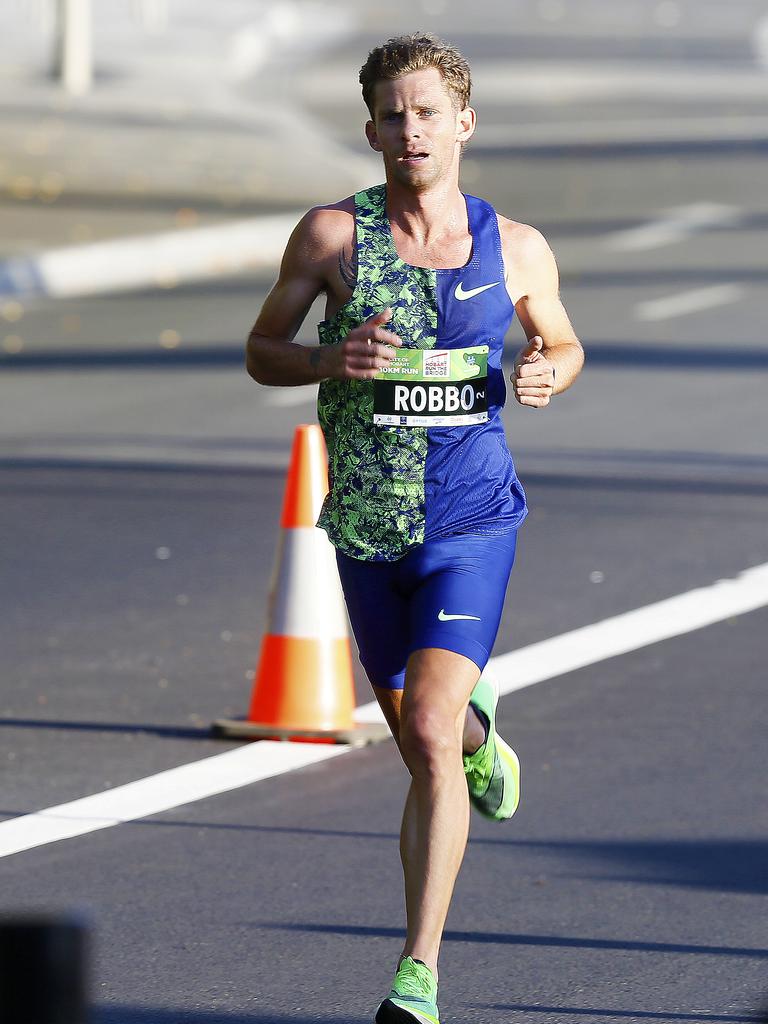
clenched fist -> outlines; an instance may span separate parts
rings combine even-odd
[[[513,372],[510,379],[514,387],[515,398],[521,405],[539,408],[547,406],[554,392],[555,373],[554,365],[542,355],[543,339],[539,336],[534,336],[515,358]]]
[[[383,325],[392,319],[392,309],[388,307],[351,331],[343,341],[324,350],[323,354],[327,360],[327,376],[339,379],[369,380],[374,378],[376,374],[394,358],[396,348],[402,347],[402,340],[395,334],[387,330]]]

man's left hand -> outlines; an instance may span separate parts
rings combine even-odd
[[[528,343],[517,355],[514,362],[514,370],[510,378],[514,388],[515,398],[521,405],[540,408],[548,405],[553,393],[555,377],[554,365],[542,353],[543,339],[537,335],[530,339]]]

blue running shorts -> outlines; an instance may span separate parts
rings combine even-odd
[[[462,534],[426,541],[395,561],[360,561],[337,550],[336,556],[346,602],[361,661],[373,686],[394,689],[403,689],[407,660],[413,651],[431,647],[449,650],[469,658],[482,671],[490,656],[498,629],[516,546],[516,530],[502,535]]]

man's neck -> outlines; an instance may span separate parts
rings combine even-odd
[[[391,222],[419,245],[425,245],[447,234],[452,235],[467,227],[466,204],[456,179],[439,183],[429,190],[417,192],[407,188],[397,181],[387,181],[387,214]]]

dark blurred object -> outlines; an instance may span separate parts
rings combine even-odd
[[[0,1023],[5,1024],[87,1024],[87,971],[88,939],[86,927],[80,920],[68,917],[26,916],[0,919]]]

